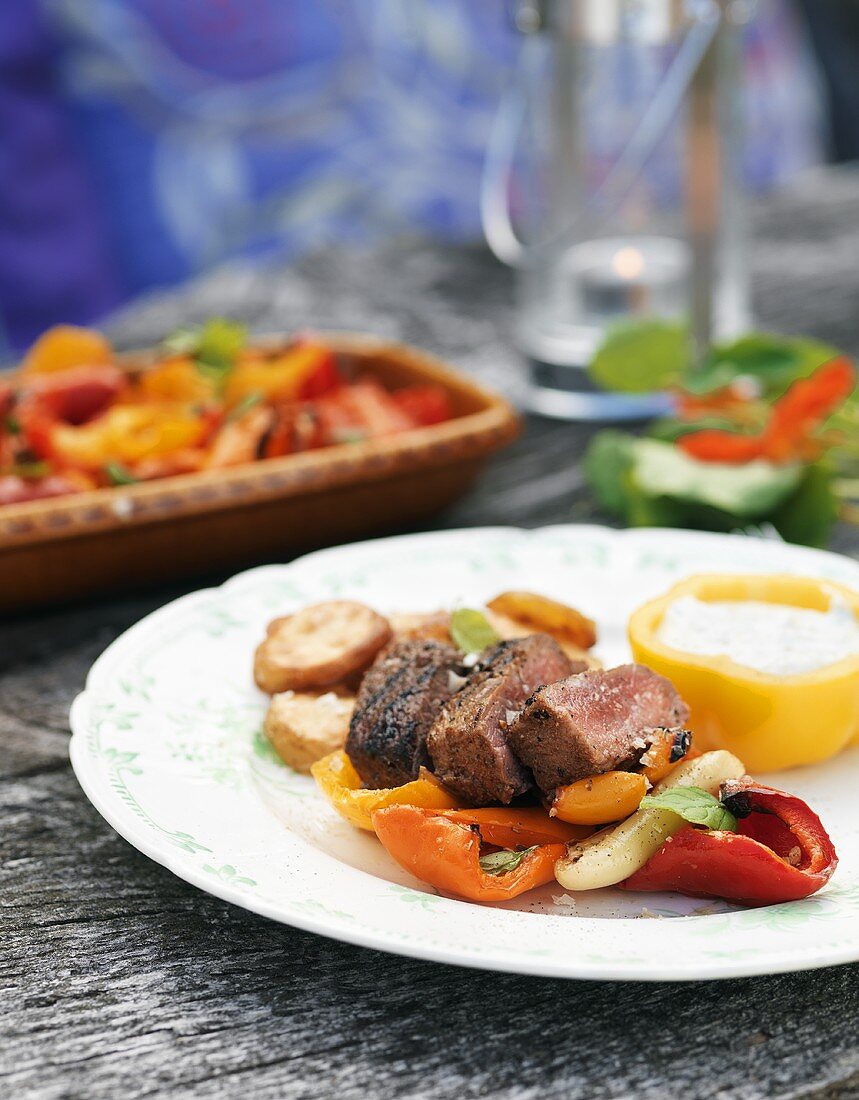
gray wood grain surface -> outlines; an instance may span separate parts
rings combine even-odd
[[[192,586],[186,586],[0,623],[0,1096],[22,1098],[214,1097],[297,1098],[434,1097],[691,1097],[859,1097],[859,966],[740,981],[660,985],[563,982],[461,970],[342,945],[271,923],[200,893],[139,854],[115,835],[82,795],[67,764],[68,708],[93,660],[111,639],[143,614]],[[116,322],[116,335],[125,344],[148,342],[176,323],[220,311],[246,316],[259,331],[309,324],[362,329],[408,338],[485,375],[516,394],[515,359],[504,339],[510,300],[509,278],[479,248],[442,250],[418,242],[398,242],[358,256],[330,250],[282,272],[227,268],[187,288],[141,301]],[[754,260],[759,317],[765,324],[788,331],[808,331],[859,352],[859,175],[826,171],[758,210]],[[577,462],[589,434],[581,428],[533,420],[522,440],[497,460],[463,501],[438,520],[438,526],[514,523],[526,526],[592,517]],[[859,553],[857,531],[840,530],[835,545]]]

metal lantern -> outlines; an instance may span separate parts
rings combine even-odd
[[[517,7],[517,24],[524,38],[517,82],[502,104],[487,154],[481,209],[487,238],[496,255],[519,269],[515,340],[529,362],[531,407],[546,415],[581,419],[623,419],[648,415],[665,404],[658,395],[605,394],[590,384],[586,369],[609,328],[625,320],[655,318],[688,321],[697,355],[703,354],[713,338],[735,335],[749,325],[740,168],[741,141],[739,119],[741,82],[740,25],[749,17],[749,5],[735,0],[530,0]]]

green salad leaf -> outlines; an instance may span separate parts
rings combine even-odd
[[[704,462],[695,459],[671,444],[649,439],[640,439],[635,442],[631,475],[634,485],[648,497],[664,497],[713,507],[740,518],[756,518],[766,515],[784,501],[802,480],[802,467],[797,464],[776,465],[760,460],[741,465]]]
[[[690,371],[683,377],[683,387],[691,393],[701,395],[726,387],[738,378],[750,379],[758,385],[762,396],[772,398],[779,396],[797,379],[809,376],[818,367],[839,354],[838,349],[822,342],[801,337],[785,337],[767,333],[751,333],[735,341],[715,345],[699,369]]]
[[[594,437],[586,451],[583,460],[583,471],[599,503],[609,512],[621,517],[625,516],[629,503],[628,478],[634,463],[634,452],[637,440],[627,433],[606,428]]]
[[[514,850],[503,849],[480,857],[479,861],[481,868],[485,873],[496,876],[504,875],[516,869],[528,855],[535,851],[539,846],[535,845],[526,849]]]
[[[672,811],[691,824],[703,825],[710,829],[736,832],[738,828],[737,819],[720,801],[708,792],[698,787],[674,787],[654,796],[645,796],[641,802],[641,808],[664,809]]]
[[[460,608],[452,612],[450,630],[451,636],[454,642],[463,653],[479,653],[486,648],[496,644],[500,641],[500,637],[484,614],[476,609]]]
[[[664,389],[679,382],[684,375],[691,361],[688,331],[685,325],[663,321],[653,320],[621,324],[611,329],[590,365],[591,378],[605,389],[629,393],[642,393]]]
[[[768,518],[782,537],[788,541],[810,546],[824,546],[839,515],[840,502],[834,488],[835,474],[826,462],[818,462],[806,468],[796,489]]]

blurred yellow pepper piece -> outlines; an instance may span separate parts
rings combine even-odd
[[[146,371],[141,375],[138,385],[138,394],[146,400],[195,403],[212,401],[217,398],[217,389],[215,381],[210,377],[205,376],[189,358],[176,358],[162,362]]]
[[[80,427],[58,424],[52,429],[52,444],[56,455],[74,467],[98,468],[110,462],[133,463],[141,459],[170,453],[197,444],[206,430],[203,421],[181,405],[163,403],[159,404],[116,406],[100,417]]]
[[[307,342],[288,349],[274,358],[266,358],[247,353],[231,371],[227,379],[224,391],[225,404],[230,408],[251,395],[258,395],[264,399],[288,399],[298,396],[303,384],[313,372],[318,369],[323,357],[330,358],[329,349]]]
[[[353,826],[373,832],[372,815],[374,811],[393,805],[406,805],[434,809],[456,809],[459,805],[449,792],[427,771],[422,769],[419,778],[396,788],[372,790],[362,789],[360,777],[345,752],[337,751],[312,764],[311,773],[325,796],[334,809]]]
[[[835,594],[859,617],[859,594],[834,582],[784,575],[700,575],[676,584],[665,596],[645,604],[630,616],[628,634],[634,659],[669,678],[690,707],[695,747],[704,750],[727,749],[743,760],[752,774],[814,763],[833,757],[852,741],[859,741],[859,654],[810,672],[783,676],[767,674],[737,664],[727,656],[705,656],[685,653],[663,644],[658,637],[658,629],[670,603],[682,596],[694,596],[701,600],[737,601],[756,600],[827,612]]]
[[[31,346],[22,363],[22,371],[29,373],[45,373],[62,371],[75,367],[110,364],[114,362],[114,355],[111,345],[103,335],[95,330],[69,325],[57,325],[47,330]]]

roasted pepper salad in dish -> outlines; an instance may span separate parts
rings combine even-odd
[[[604,669],[594,655],[597,624],[570,606],[530,591],[507,591],[478,608],[390,615],[345,598],[314,604],[273,620],[254,657],[254,679],[271,698],[264,729],[278,755],[294,769],[311,772],[327,801],[348,824],[375,836],[397,864],[442,894],[475,902],[502,902],[553,882],[572,893],[615,887],[638,892],[672,892],[754,906],[807,898],[827,884],[839,860],[817,813],[798,797],[755,781],[730,737],[730,714],[722,714],[723,729],[708,722],[695,690],[703,683],[701,656],[670,648],[674,664],[660,660],[659,644],[646,645],[644,628],[659,633],[651,618],[634,617],[630,628],[638,662]],[[731,591],[753,626],[784,594],[776,579],[759,578],[750,595],[738,580]],[[854,708],[859,704],[859,642],[847,630],[839,644],[857,651],[832,666],[852,677]],[[747,694],[729,684],[741,725],[759,687],[750,668]],[[788,667],[765,674],[788,694],[807,674]],[[808,599],[782,599],[783,606],[821,607]],[[724,591],[698,581],[697,594]],[[697,743],[699,713],[708,731]],[[848,603],[854,629],[859,601]]]
[[[165,339],[150,364],[133,367],[122,363],[104,336],[93,330],[61,325],[43,334],[28,352],[19,371],[0,377],[0,506],[241,464],[344,443],[373,439],[444,421],[453,416],[445,389],[432,384],[418,384],[391,391],[369,376],[345,377],[332,350],[319,338],[308,334],[276,348],[251,343],[242,324],[215,317],[201,326],[180,329]]]

